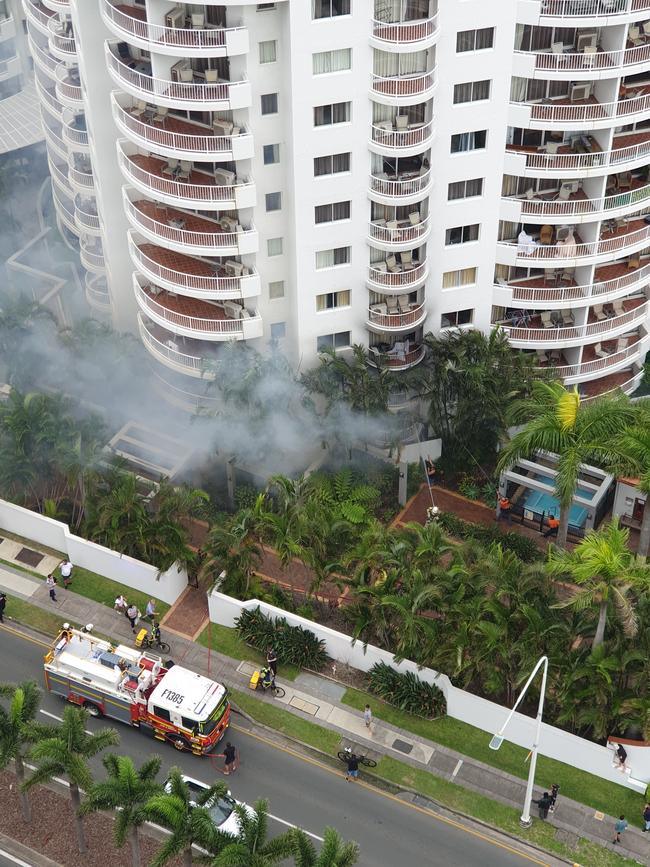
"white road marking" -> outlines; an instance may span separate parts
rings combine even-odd
[[[7,860],[12,862],[20,867],[32,867],[28,863],[20,859],[3,849],[0,849],[0,855]]]
[[[295,829],[301,827],[278,817],[268,812],[268,817],[287,827],[293,828]],[[324,842],[324,838],[304,829],[302,829],[304,833],[316,840],[320,842]]]
[[[463,759],[459,759],[451,775],[452,780],[456,775],[457,775],[463,763]]]
[[[41,713],[49,717],[58,721],[63,721],[62,717],[47,711],[43,709],[39,709],[40,713]],[[93,732],[89,730],[85,730],[85,733],[89,735],[93,734]]]

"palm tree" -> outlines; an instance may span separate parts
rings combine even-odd
[[[346,358],[330,348],[323,349],[319,355],[320,366],[304,373],[300,381],[309,394],[320,394],[326,402],[325,413],[329,415],[340,402],[349,405],[352,409],[367,415],[381,414],[388,410],[388,400],[392,385],[396,380],[394,372],[382,367],[375,369],[369,367],[367,350],[362,345],[353,345],[351,358]]]
[[[212,867],[270,867],[291,856],[293,835],[291,830],[271,839],[267,839],[268,831],[268,802],[263,798],[254,803],[254,812],[252,816],[243,805],[236,805],[235,810],[239,820],[240,832],[237,838],[223,846],[212,863]]]
[[[89,713],[81,708],[69,706],[64,709],[62,723],[54,727],[49,736],[38,741],[32,748],[29,754],[31,758],[37,762],[37,767],[23,785],[25,790],[50,780],[56,776],[65,775],[68,779],[71,803],[74,812],[79,851],[84,854],[87,850],[82,818],[78,811],[81,805],[80,789],[89,790],[93,781],[88,761],[107,747],[117,745],[119,737],[115,729],[104,729],[96,734],[88,734],[85,729]]]
[[[571,579],[579,587],[567,600],[556,603],[554,607],[562,608],[572,606],[583,609],[598,605],[598,622],[592,646],[593,651],[603,643],[609,618],[613,610],[628,638],[634,637],[638,630],[638,620],[635,608],[634,590],[642,594],[650,592],[650,568],[639,565],[628,546],[629,530],[619,527],[616,520],[602,530],[589,532],[572,552],[555,552],[550,555],[548,566],[549,573],[554,576],[563,575]]]
[[[218,783],[199,793],[191,793],[179,768],[172,768],[169,777],[169,790],[152,796],[144,806],[143,813],[147,820],[155,822],[168,830],[170,835],[151,863],[150,867],[162,867],[180,854],[186,867],[191,867],[193,860],[192,848],[195,844],[213,851],[231,840],[227,835],[219,834],[207,807],[210,802],[227,794],[227,787],[222,783]]]
[[[624,470],[638,474],[637,489],[646,496],[646,506],[644,510],[637,551],[638,557],[643,560],[647,559],[650,549],[650,404],[647,400],[637,407],[639,415],[634,424],[624,429],[617,441],[617,449],[620,453]]]
[[[108,774],[106,779],[91,786],[79,811],[80,817],[99,810],[116,810],[114,830],[116,846],[121,849],[128,837],[130,842],[133,867],[141,867],[142,861],[140,847],[139,828],[146,819],[142,808],[161,788],[155,779],[160,769],[161,759],[157,756],[152,756],[137,770],[130,757],[108,754],[101,760]]]
[[[531,397],[517,402],[513,407],[510,420],[515,424],[524,423],[524,427],[504,446],[497,467],[498,472],[505,470],[522,458],[533,458],[537,452],[549,452],[558,455],[555,491],[560,507],[560,523],[556,545],[566,547],[570,509],[580,479],[581,467],[586,461],[598,461],[607,465],[614,463],[617,453],[615,439],[623,428],[633,420],[634,410],[627,397],[623,395],[603,398],[582,404],[577,389],[567,390],[561,383],[534,381]]]
[[[0,697],[11,699],[8,709],[0,706],[0,768],[6,768],[13,759],[17,779],[23,817],[26,823],[31,821],[31,809],[27,793],[23,787],[25,780],[25,759],[29,750],[36,741],[50,732],[50,728],[35,722],[40,703],[41,694],[35,681],[25,681],[18,685],[8,684],[0,684]]]
[[[225,525],[217,524],[213,525],[203,546],[206,557],[199,571],[199,580],[208,577],[216,578],[224,569],[227,575],[224,591],[247,599],[252,577],[262,558],[262,550],[259,543],[260,525],[260,516],[263,510],[264,495],[260,494],[254,507],[241,510]]]
[[[296,829],[291,832],[292,840],[292,853],[296,867],[351,867],[356,864],[359,856],[359,845],[352,842],[344,842],[336,830],[329,827],[323,833],[324,840],[319,853],[309,838],[302,829]]]

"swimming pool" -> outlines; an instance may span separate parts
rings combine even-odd
[[[559,502],[555,496],[549,493],[532,490],[528,490],[523,500],[524,507],[539,514],[553,514],[559,518]],[[574,526],[581,527],[585,524],[588,512],[583,506],[573,503],[570,509],[569,523]],[[580,497],[591,500],[596,492],[579,487],[577,492]],[[535,475],[536,479],[547,484],[553,484],[553,479],[545,476]]]

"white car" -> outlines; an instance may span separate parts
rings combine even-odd
[[[247,814],[253,817],[256,813],[250,806],[233,798],[229,791],[226,795],[207,803],[206,808],[210,814],[216,826],[219,830],[237,837],[240,833],[239,819],[234,810],[235,804],[243,807]],[[210,788],[207,784],[183,774],[183,779],[190,791],[190,796],[196,795]],[[164,785],[165,791],[170,793],[171,785],[169,778]],[[192,802],[195,807],[196,802]]]

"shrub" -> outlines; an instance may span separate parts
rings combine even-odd
[[[272,619],[263,614],[259,607],[251,611],[244,610],[235,622],[240,638],[265,654],[269,646],[274,648],[280,662],[292,663],[299,667],[320,671],[325,665],[328,659],[325,649],[325,642],[309,630],[301,626],[290,626],[284,618]]]
[[[446,701],[443,693],[438,687],[423,681],[411,672],[401,673],[385,663],[376,663],[368,673],[370,691],[388,703],[404,711],[430,719],[442,716],[446,713]]]
[[[452,513],[444,512],[439,515],[438,521],[443,530],[452,536],[463,539],[472,539],[487,545],[498,543],[506,550],[512,551],[524,562],[530,563],[544,558],[543,554],[532,539],[520,535],[515,532],[502,532],[497,526],[485,526],[465,521]]]
[[[236,511],[254,507],[257,500],[258,492],[255,487],[247,483],[243,482],[238,484],[235,488],[234,495],[234,500]]]

